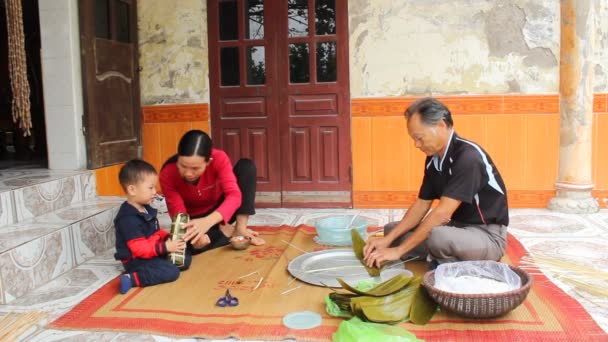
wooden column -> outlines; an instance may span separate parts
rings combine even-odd
[[[561,0],[561,33],[560,56],[560,131],[559,166],[558,180],[555,184],[556,188],[556,196],[550,201],[548,208],[553,210],[571,213],[589,213],[596,212],[600,209],[597,202],[590,193],[594,186],[592,176],[593,77],[594,63],[593,55],[595,36],[595,0]]]

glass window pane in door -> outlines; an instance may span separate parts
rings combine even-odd
[[[129,9],[129,4],[121,1],[117,1],[116,4],[117,17],[116,20],[116,33],[117,35],[116,40],[122,42],[129,43],[130,41],[129,13],[130,7]]]
[[[95,0],[95,36],[99,38],[108,39],[110,38],[109,13],[109,7],[108,0]]]
[[[247,48],[247,83],[251,85],[256,85],[265,84],[266,69],[265,68],[265,46],[252,46]]]
[[[236,0],[219,0],[219,28],[220,40],[224,41],[227,40],[238,40],[238,9]]]
[[[228,47],[226,48],[222,48],[220,54],[221,80],[221,86],[237,86],[240,84],[239,61],[239,51],[238,47]]]
[[[264,39],[264,4],[263,0],[246,0],[247,10],[248,22],[246,26],[246,39]]]
[[[316,44],[316,56],[317,78],[317,82],[335,82],[337,78],[337,69],[336,46],[336,42],[321,42]]]
[[[309,47],[307,43],[298,43],[296,44],[289,44],[289,52],[290,74],[290,83],[308,83],[310,79],[309,70]]]
[[[336,23],[335,4],[335,0],[315,0],[315,27],[316,35],[329,35],[336,34]]]
[[[289,37],[303,37],[308,36],[308,0],[288,0],[288,25]]]

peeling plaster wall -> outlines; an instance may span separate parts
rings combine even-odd
[[[381,0],[349,0],[349,8],[351,97],[416,95],[423,94],[452,94],[557,93],[559,86],[559,55],[560,5],[558,0],[490,0],[486,1],[470,0],[443,1],[439,0],[411,0],[403,1]],[[602,0],[598,5],[596,47],[597,64],[595,78],[595,91],[608,92],[608,2]]]
[[[597,1],[599,7],[596,23],[596,42],[595,49],[597,57],[594,78],[594,91],[604,93],[608,92],[608,1],[603,0],[601,1]]]
[[[207,43],[206,0],[181,0],[177,1],[155,0],[138,1],[138,25],[140,66],[142,70],[140,76],[141,98],[142,105],[168,103],[203,103],[209,101],[208,60]]]
[[[559,0],[457,0],[448,2],[440,0],[349,0],[350,64],[351,97],[433,94],[450,94],[557,93],[559,84]],[[206,0],[146,0],[138,2],[138,16],[141,100],[143,105],[166,103],[209,103]],[[597,1],[596,61],[594,87],[595,92],[608,92],[608,1]]]

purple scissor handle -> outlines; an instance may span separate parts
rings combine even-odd
[[[229,306],[234,307],[239,305],[239,302],[237,297],[235,297],[231,296],[230,291],[231,290],[227,289],[225,295],[225,296],[219,298],[216,303],[216,306],[223,307]]]

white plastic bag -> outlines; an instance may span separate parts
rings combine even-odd
[[[506,264],[493,261],[462,261],[464,262],[445,263],[438,266],[435,272],[435,287],[440,290],[452,293],[463,294],[478,294],[501,293],[512,291],[521,287],[521,278]]]

